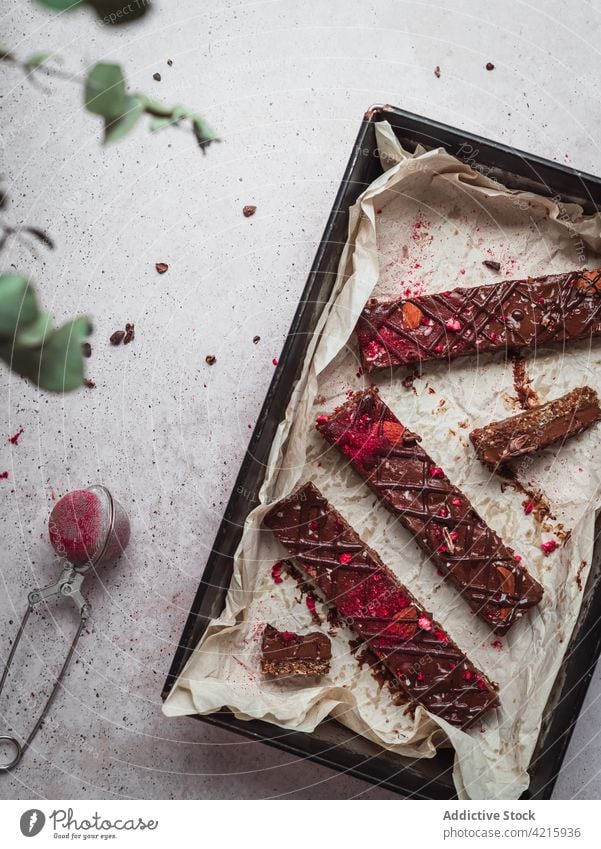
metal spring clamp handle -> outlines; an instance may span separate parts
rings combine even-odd
[[[0,735],[0,741],[12,745],[15,751],[15,758],[8,763],[0,766],[0,771],[5,772],[9,771],[18,765],[27,749],[36,735],[48,713],[60,687],[72,659],[76,647],[82,632],[91,614],[91,607],[81,593],[81,586],[85,578],[85,573],[76,570],[70,563],[64,569],[58,581],[46,587],[33,590],[28,596],[28,608],[21,622],[16,638],[9,655],[6,664],[0,683],[0,696],[1,696],[13,659],[18,647],[28,620],[35,606],[40,603],[56,596],[70,597],[79,609],[80,615],[80,622],[64,663],[58,675],[50,695],[27,740],[21,745],[16,738],[8,735]]]
[[[123,508],[104,486],[95,485],[83,490],[77,490],[63,497],[53,509],[49,523],[51,543],[59,555],[71,561],[65,565],[58,581],[46,587],[35,589],[28,594],[28,608],[22,620],[14,643],[9,654],[0,682],[0,692],[1,696],[15,655],[28,620],[36,605],[55,597],[71,598],[81,614],[79,624],[65,660],[43,709],[26,741],[22,744],[12,735],[0,735],[0,743],[10,744],[16,752],[13,760],[0,766],[0,772],[8,772],[17,766],[39,730],[51,707],[70,664],[81,634],[91,615],[91,607],[80,591],[87,572],[98,566],[117,558],[127,546],[130,533],[129,521]],[[84,510],[88,509],[93,502],[93,515],[84,517],[89,524],[82,530],[79,523]],[[80,544],[78,548],[68,548],[74,541]]]

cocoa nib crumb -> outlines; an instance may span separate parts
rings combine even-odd
[[[161,77],[160,73],[157,72],[153,74],[153,78],[154,80],[159,82],[161,81]]]
[[[245,205],[243,208],[243,213],[244,217],[250,217],[254,215],[256,211],[257,207],[254,205]]]
[[[160,274],[164,274],[167,271],[169,267],[167,263],[161,262],[159,262],[155,264],[156,271]]]
[[[81,346],[82,353],[83,357],[88,358],[90,358],[92,353],[92,348],[89,342],[83,342]]]
[[[208,355],[205,357],[205,361],[208,365],[212,366],[216,361],[216,357],[213,355]]]
[[[257,335],[253,337],[253,344],[257,344],[261,339],[262,338],[258,335]]]
[[[125,335],[123,341],[124,345],[128,344],[135,339],[135,328],[134,324],[126,323],[125,328]]]
[[[501,266],[499,262],[492,260],[485,260],[481,263],[485,266],[493,270],[498,271],[500,270]]]
[[[440,78],[441,74],[441,71],[440,66],[437,65],[434,70],[434,75],[437,77],[435,78]]]
[[[486,70],[490,71],[494,70],[495,66],[493,63],[489,62],[487,62],[486,66]]]
[[[84,384],[86,387],[91,389],[96,387],[96,383],[92,379],[86,378],[84,378]]]
[[[125,336],[125,330],[116,330],[110,337],[110,343],[115,346],[120,345],[123,340]]]
[[[172,59],[168,59],[167,61],[167,65],[171,67],[173,65],[173,61]]]

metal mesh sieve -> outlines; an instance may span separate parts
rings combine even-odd
[[[119,557],[129,541],[130,525],[126,514],[119,502],[114,499],[104,486],[94,485],[86,489],[72,491],[59,500],[52,511],[48,523],[50,539],[55,551],[79,569],[86,569],[93,565],[99,565]]]

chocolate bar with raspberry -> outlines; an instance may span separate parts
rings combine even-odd
[[[275,504],[265,516],[264,523],[295,558],[299,566],[329,603],[336,608],[339,619],[352,629],[391,673],[414,708],[418,703],[431,713],[460,728],[468,728],[499,704],[495,685],[469,660],[442,628],[384,564],[376,552],[367,546],[349,524],[332,506],[312,483],[306,483],[290,496]]]
[[[585,270],[452,290],[437,294],[383,302],[373,299],[368,302],[359,319],[356,329],[365,372],[397,365],[415,365],[425,361],[447,359],[488,351],[534,349],[548,343],[590,338],[601,334],[601,267],[592,271]]]
[[[385,505],[411,533],[432,562],[455,587],[477,615],[499,634],[505,634],[517,619],[541,600],[544,591],[521,564],[521,558],[506,546],[475,510],[464,494],[451,484],[444,472],[420,446],[421,438],[402,425],[374,389],[357,392],[330,416],[319,416],[316,427],[324,438],[340,449]]]
[[[301,635],[288,631],[279,631],[268,623],[263,632],[261,669],[262,673],[274,676],[309,675],[323,675],[329,671],[331,656],[331,643],[329,637],[320,632],[315,632],[305,635]]]
[[[601,420],[601,410],[597,393],[587,385],[573,390],[564,396],[511,417],[474,429],[469,436],[481,461],[493,470],[509,461],[545,448],[576,435]]]

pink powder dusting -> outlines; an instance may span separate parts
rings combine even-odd
[[[51,543],[59,555],[65,557],[71,562],[77,564],[83,564],[93,557],[99,540],[101,536],[103,515],[101,503],[97,495],[87,490],[76,490],[61,498],[54,507],[51,513],[48,524]]]
[[[8,441],[15,446],[18,445],[19,440],[25,429],[21,426],[12,436],[10,436]]]

